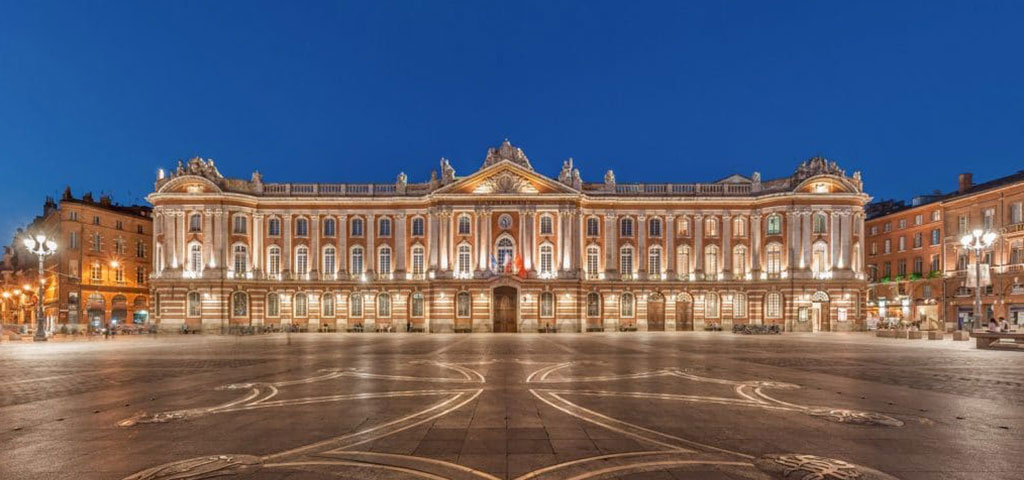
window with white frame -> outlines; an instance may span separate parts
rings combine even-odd
[[[187,315],[190,317],[199,317],[201,314],[201,297],[199,292],[193,291],[187,293]]]
[[[620,295],[620,316],[622,317],[629,318],[634,316],[634,308],[635,300],[633,294],[627,292]]]
[[[336,233],[336,223],[335,219],[331,218],[325,218],[323,224],[323,236],[328,237],[334,237]]]
[[[275,293],[269,293],[267,296],[267,317],[276,317],[280,316],[280,298],[279,294]]]
[[[469,214],[463,214],[458,217],[458,235],[465,236],[470,235],[471,231],[471,220]]]
[[[306,275],[309,271],[309,267],[308,262],[309,258],[308,249],[306,246],[300,246],[296,248],[295,259],[295,265],[294,272],[300,275]]]
[[[993,229],[994,226],[995,210],[996,209],[990,208],[983,210],[983,229],[987,231]]]
[[[652,275],[657,275],[661,273],[662,267],[662,251],[660,246],[653,246],[649,248],[648,257],[648,273]]]
[[[456,299],[456,303],[457,317],[462,318],[466,318],[470,317],[471,313],[471,295],[467,292],[463,291],[458,293]]]
[[[114,277],[115,275],[114,281],[117,283],[124,283],[124,269],[123,265],[119,265],[118,267],[114,268]]]
[[[93,233],[92,235],[91,250],[95,252],[100,252],[102,243],[101,235],[98,233]]]
[[[688,217],[683,217],[678,220],[677,228],[680,234],[685,237],[690,237],[690,221]]]
[[[554,317],[554,295],[550,292],[542,292],[540,298],[540,317]]]
[[[233,251],[233,267],[235,274],[245,274],[247,270],[248,258],[247,246],[245,245],[239,244],[234,246]]]
[[[596,275],[599,271],[599,255],[600,257],[599,249],[596,245],[592,245],[587,248],[587,273],[591,275]]]
[[[295,293],[293,300],[294,312],[294,316],[299,317],[308,317],[308,298],[307,294],[303,293]]]
[[[349,315],[353,317],[363,317],[363,294],[358,292],[351,294],[349,301]]]
[[[336,251],[335,247],[331,246],[327,246],[324,250],[323,257],[323,266],[322,268],[324,273],[330,275],[334,274],[336,271]]]
[[[267,264],[268,273],[275,276],[280,274],[281,270],[281,249],[277,246],[272,246],[268,249]]]
[[[682,275],[689,275],[691,272],[691,253],[689,245],[683,245],[678,248],[677,259],[677,272]]]
[[[715,319],[720,317],[720,299],[718,294],[714,292],[709,292],[705,294],[705,318]]]
[[[768,318],[782,318],[782,295],[778,292],[770,292],[765,297],[765,316]]]
[[[380,293],[377,297],[377,316],[380,318],[386,318],[391,316],[391,295],[387,293]]]
[[[541,274],[551,274],[553,271],[553,247],[549,244],[545,244],[540,247],[540,260],[539,265]]]
[[[410,296],[410,315],[413,317],[424,317],[424,298],[422,294],[418,292],[415,293]]]
[[[330,293],[325,293],[321,298],[321,315],[327,317],[335,317],[335,299],[334,295]]]
[[[415,275],[422,275],[424,272],[424,248],[420,246],[414,246],[412,249],[412,273]]]
[[[940,243],[940,239],[941,235],[940,230],[936,228],[931,231],[931,245],[937,245]]]
[[[136,269],[136,284],[141,285],[145,284],[147,279],[145,267],[139,266]],[[77,263],[74,272],[75,276],[77,276]]]
[[[416,217],[412,219],[412,227],[411,229],[413,237],[420,237],[424,236],[424,230],[425,232],[424,223],[424,219],[421,217]]]
[[[352,274],[359,275],[364,272],[364,249],[360,246],[354,246],[351,251],[351,257],[350,262],[351,266],[350,271]]]
[[[308,219],[304,218],[298,218],[295,222],[295,236],[300,237],[307,237],[309,234],[309,223]]]
[[[827,218],[825,214],[820,212],[818,213],[814,213],[812,219],[812,232],[815,234],[822,234],[826,233]]]
[[[235,215],[233,218],[233,234],[245,234],[247,231],[247,221],[245,215]]]
[[[508,237],[503,237],[498,240],[496,245],[498,268],[503,268],[506,264],[512,260],[514,252],[514,242]]]
[[[713,278],[718,276],[719,270],[719,249],[717,245],[708,245],[705,249],[705,263],[704,267],[705,273]]]
[[[387,246],[382,246],[379,251],[378,273],[382,275],[386,275],[391,273],[391,248]]]
[[[236,317],[243,317],[248,315],[248,295],[243,292],[235,292],[232,297],[232,315]]]
[[[136,257],[139,258],[145,258],[146,254],[146,246],[144,242],[142,241],[138,241],[136,245]]]
[[[746,220],[741,217],[737,217],[732,220],[733,224],[733,236],[740,237],[746,237]]]
[[[1022,202],[1017,202],[1010,204],[1009,224],[1014,225],[1024,222],[1024,212],[1022,212]]]
[[[781,216],[777,214],[772,214],[767,217],[766,224],[766,229],[767,235],[777,235],[781,234]]]
[[[599,236],[599,222],[598,218],[594,217],[588,217],[586,225],[586,232],[588,237],[595,237]]]
[[[923,223],[923,215],[921,214],[917,214],[914,218],[914,225],[922,225]]]
[[[631,275],[633,272],[633,250],[631,246],[625,246],[620,249],[620,273],[624,275]]]
[[[648,232],[649,236],[654,238],[661,237],[662,233],[662,224],[660,218],[651,218],[648,222]]]
[[[78,249],[80,244],[78,232],[70,232],[69,241],[69,249]]]
[[[625,237],[633,237],[633,220],[630,218],[624,218],[620,220],[620,236]]]
[[[544,214],[540,218],[540,235],[553,235],[553,221],[551,215]]]
[[[362,237],[364,234],[364,222],[362,218],[353,218],[351,222],[351,236],[356,237]]]
[[[102,267],[98,262],[94,262],[91,266],[90,271],[90,279],[95,282],[102,281]]]
[[[823,242],[818,242],[813,245],[812,252],[812,272],[817,273],[822,273],[828,270],[828,265],[827,244]]]
[[[600,295],[595,292],[590,292],[587,296],[587,308],[586,312],[588,317],[596,317],[600,316]]]
[[[381,237],[390,237],[392,233],[392,223],[390,218],[380,218],[378,222],[378,235]]]
[[[743,245],[737,245],[733,251],[733,274],[738,278],[744,278],[746,274],[747,254],[747,248]]]
[[[776,243],[772,243],[766,246],[765,256],[766,262],[765,266],[767,274],[775,275],[780,274],[782,269],[782,249],[781,244]]]
[[[196,213],[189,216],[189,233],[201,232],[201,226],[202,218],[201,214]]]
[[[704,219],[704,235],[710,237],[718,237],[718,222],[716,218],[712,217],[708,217]]]
[[[281,236],[281,220],[277,218],[272,218],[268,220],[268,236]]]
[[[934,221],[939,221],[941,218],[941,211],[939,210],[935,210],[931,212],[931,220]]]
[[[203,254],[202,245],[198,243],[192,243],[189,247],[189,262],[188,267],[191,272],[198,273],[202,271],[203,265]]]
[[[733,295],[733,316],[739,318],[743,318],[747,316],[747,298],[745,294],[741,293],[737,293]]]
[[[471,247],[467,244],[462,244],[458,246],[457,259],[457,264],[458,272],[463,275],[470,275],[472,263],[471,260]]]

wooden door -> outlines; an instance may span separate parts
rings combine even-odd
[[[494,290],[494,304],[493,331],[499,333],[513,333],[517,331],[517,294],[515,289],[507,287],[500,287]]]
[[[664,297],[659,298],[648,301],[647,310],[648,331],[665,331],[665,304]]]
[[[692,302],[681,300],[676,303],[676,325],[678,331],[694,331],[694,326],[692,318]]]

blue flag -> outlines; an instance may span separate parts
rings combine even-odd
[[[496,258],[493,254],[490,255],[491,263],[491,270],[492,272],[496,272],[498,268],[498,262]]]

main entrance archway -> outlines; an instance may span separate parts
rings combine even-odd
[[[493,332],[500,333],[512,333],[517,332],[517,311],[518,293],[515,288],[507,286],[496,287],[493,292]]]

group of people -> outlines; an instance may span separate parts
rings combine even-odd
[[[988,327],[988,331],[994,333],[1004,333],[1010,331],[1010,326],[1005,317],[1000,317],[998,321],[993,317],[990,317]]]

